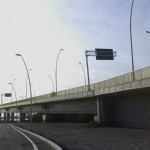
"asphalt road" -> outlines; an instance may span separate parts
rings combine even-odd
[[[52,147],[43,141],[42,141],[38,138],[33,136],[28,133],[26,133],[12,127],[8,124],[0,124],[0,150],[55,150]]]
[[[47,138],[53,141],[65,150],[150,150],[150,129],[134,129],[122,128],[102,127],[97,127],[87,126],[87,124],[69,123],[33,123],[33,132],[34,132]],[[17,125],[28,130],[30,130],[30,124],[28,123],[21,123]],[[42,149],[45,150],[47,149]]]

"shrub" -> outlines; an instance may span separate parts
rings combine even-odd
[[[32,117],[32,121],[35,122],[42,122],[43,118],[42,120],[42,114],[34,114]]]

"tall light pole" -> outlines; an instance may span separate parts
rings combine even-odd
[[[88,50],[85,51],[86,61],[87,71],[88,83],[88,91],[90,91],[90,83],[89,70],[88,59],[89,53],[88,55]]]
[[[57,68],[58,60],[60,53],[63,49],[60,49],[58,55],[57,56],[56,65],[55,76],[56,88],[56,96],[57,94]]]
[[[28,77],[27,75],[26,84],[26,100],[27,98],[27,87]],[[29,69],[30,72],[32,69]]]
[[[51,80],[53,88],[53,93],[54,91],[54,86],[52,77],[49,75],[49,77]]]
[[[12,87],[13,90],[15,94],[16,104],[16,118],[17,116],[17,98],[15,90],[13,83],[9,83]]]
[[[132,66],[133,80],[135,79],[134,70],[134,63],[133,50],[132,37],[132,12],[133,8],[134,0],[132,0],[131,10],[130,15],[130,38],[131,48],[131,52]]]
[[[81,62],[78,63],[81,65],[83,71],[85,83],[85,91],[86,89],[86,80],[84,68]]]
[[[17,98],[15,90],[13,83],[8,83],[12,85],[12,88],[15,94],[16,104],[17,102]]]
[[[11,103],[12,101],[12,91],[13,87],[12,85],[11,92]],[[14,85],[14,83],[16,79],[15,78],[12,84]]]
[[[30,90],[30,111],[31,115],[30,124],[31,125],[30,128],[31,132],[32,130],[32,92],[30,79],[29,72],[27,66],[23,57],[21,54],[16,54],[16,56],[20,56],[22,59],[26,69],[29,82]]]

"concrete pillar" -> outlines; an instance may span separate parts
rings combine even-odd
[[[30,122],[31,120],[31,118],[30,115],[31,117],[30,113],[27,113],[27,121]]]
[[[42,114],[42,117],[43,121],[41,122],[45,123],[46,119],[46,115],[48,114],[44,113],[46,114]]]
[[[14,122],[14,113],[11,113],[11,122]]]
[[[10,120],[10,113],[7,113],[7,122],[11,121]]]
[[[26,113],[20,113],[20,122],[25,122],[25,119]]]
[[[4,122],[6,122],[6,113],[4,113]]]
[[[1,112],[0,114],[0,123],[1,121]]]
[[[41,122],[45,123],[46,122],[47,112],[48,111],[46,107],[45,110],[45,114],[42,114],[42,117],[43,121]]]
[[[94,116],[94,121],[98,122],[101,126],[102,125],[103,119],[103,97],[101,96],[97,96],[97,116]]]

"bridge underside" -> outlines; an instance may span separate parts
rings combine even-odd
[[[73,100],[68,101],[68,100],[53,102],[49,102],[42,104],[38,104],[32,105],[32,112],[35,113],[65,113],[82,114],[96,114],[97,112],[96,107],[96,100],[93,96],[93,98],[88,98]],[[25,105],[27,106],[18,107],[17,112],[24,113],[30,113],[30,105]],[[3,112],[14,113],[16,112],[16,108],[7,108],[7,110],[3,110]],[[2,110],[1,111],[2,113]]]
[[[93,114],[98,116],[99,121],[101,125],[106,126],[124,127],[133,128],[150,128],[150,91],[149,93],[150,89],[148,86],[147,88],[143,88],[118,92],[94,96],[94,97],[85,98],[70,100],[57,101],[53,102],[49,102],[42,104],[37,104],[33,105],[32,109],[33,113],[41,113],[45,114],[47,113],[51,114],[56,113],[61,113],[65,114],[69,113],[76,114]],[[27,106],[22,106],[18,107],[17,112],[24,113],[30,113],[30,105],[25,105]],[[15,113],[16,111],[15,107],[11,107],[13,108],[1,109],[1,112],[10,113]]]
[[[106,95],[99,99],[99,101],[101,101],[101,107],[100,113],[101,111],[100,117],[101,123],[105,126],[125,127],[134,128],[150,128],[150,92],[150,88],[146,88],[148,89],[138,89],[130,91],[122,92],[114,94]]]

